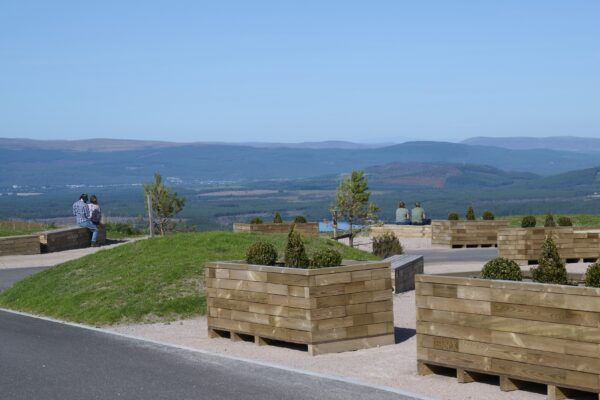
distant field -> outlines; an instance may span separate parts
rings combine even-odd
[[[0,221],[0,237],[23,235],[31,234],[50,229],[54,228],[54,226],[23,221],[5,220]]]
[[[566,216],[570,217],[572,221],[574,226],[600,226],[600,214],[577,214],[573,215],[565,214],[554,214],[555,222],[561,216]],[[511,226],[518,227],[521,225],[521,221],[524,216],[522,215],[518,215],[514,216],[500,216],[496,219],[509,220],[511,224]],[[536,217],[538,226],[543,226],[545,218],[545,214],[541,215],[535,215]]]

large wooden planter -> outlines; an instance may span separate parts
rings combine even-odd
[[[396,237],[401,238],[432,238],[432,229],[431,225],[406,225],[386,224],[382,226],[376,226],[371,228],[371,236],[374,237],[380,236],[387,232],[393,233]]]
[[[21,236],[0,237],[0,256],[15,255],[23,255],[40,254],[41,250],[40,245],[40,240],[38,235],[19,235]]]
[[[216,262],[206,264],[206,282],[208,302],[208,330],[211,337],[226,332],[235,340],[247,335],[253,338],[258,345],[273,340],[306,345],[311,355],[362,349],[394,343],[393,310],[390,267],[389,262],[347,262],[345,266],[319,269],[302,269],[251,265],[241,262]]]
[[[547,236],[551,236],[554,240],[561,256],[566,262],[577,262],[581,260],[589,262],[593,262],[600,258],[600,228],[584,227],[573,227],[539,228],[513,228],[499,230],[498,245],[499,256],[511,259],[522,265],[536,263],[540,255],[543,242]]]
[[[233,226],[233,232],[249,232],[272,233],[288,233],[290,230],[293,223],[268,223],[258,224],[236,223]],[[319,223],[295,223],[295,231],[308,236],[315,236],[319,235]]]
[[[460,220],[456,221],[442,220],[432,220],[432,244],[454,247],[473,247],[482,246],[486,247],[497,246],[498,234],[499,229],[509,227],[509,221],[495,220],[480,220],[474,221]]]
[[[548,385],[549,398],[560,398],[566,388],[596,392],[600,392],[600,289],[592,288],[505,281],[494,281],[470,278],[424,275],[417,275],[416,282],[417,328],[417,342],[419,373],[424,374],[432,373],[436,366],[456,368],[458,381],[467,382],[473,379],[473,371],[500,376],[500,387],[504,390],[515,390],[519,380],[542,383]]]
[[[91,233],[88,229],[77,226],[46,231],[39,234],[39,241],[41,244],[41,248],[43,253],[61,251],[80,248],[89,247],[91,243]],[[106,239],[106,232],[104,226],[100,224],[100,228],[98,234],[98,243],[103,244]]]

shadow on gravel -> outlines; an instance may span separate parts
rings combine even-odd
[[[398,344],[403,342],[407,340],[416,335],[416,331],[415,329],[394,327],[394,329],[395,343]]]

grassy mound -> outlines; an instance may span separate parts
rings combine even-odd
[[[264,240],[273,243],[282,255],[287,235],[237,234],[222,232],[188,233],[139,241],[108,250],[104,250],[44,271],[17,283],[10,289],[0,294],[0,307],[15,309],[88,324],[103,325],[125,322],[171,320],[205,313],[206,305],[203,281],[204,264],[208,261],[243,259],[247,248],[255,241]],[[320,237],[306,237],[305,242],[309,253],[320,247],[334,248],[342,253],[343,258],[364,260],[377,259],[371,254],[350,248]]]

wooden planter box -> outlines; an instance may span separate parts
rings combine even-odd
[[[23,255],[40,254],[41,251],[40,246],[40,240],[38,235],[19,235],[21,236],[0,237],[0,256],[15,255]]]
[[[251,265],[241,262],[215,262],[206,264],[206,281],[208,304],[208,334],[213,337],[224,332],[229,333],[234,341],[248,335],[258,344],[264,344],[271,340],[307,345],[310,355],[362,349],[394,343],[394,332],[390,266],[389,262],[345,262],[344,266],[318,269],[304,269]]]
[[[290,230],[293,223],[268,223],[258,224],[236,223],[233,226],[233,232],[249,232],[272,233],[283,233],[287,234]],[[319,224],[310,222],[308,223],[295,223],[295,231],[308,236],[315,236],[319,235]]]
[[[509,226],[509,221],[493,220],[489,221],[485,220],[470,221],[464,220],[453,221],[445,220],[432,220],[432,244],[454,247],[476,247],[481,246],[486,247],[496,246],[498,239],[498,231]]]
[[[471,382],[474,372],[500,376],[500,389],[505,390],[516,390],[519,381],[537,382],[548,385],[549,398],[559,398],[568,389],[584,390],[596,393],[600,392],[600,289],[593,288],[504,281],[494,281],[471,278],[424,275],[418,275],[416,279],[417,335],[418,365],[420,374],[432,373],[437,365],[456,369],[459,382]]]
[[[41,248],[43,253],[61,251],[80,248],[89,247],[91,243],[91,233],[88,229],[77,226],[46,231],[39,234],[39,241],[41,244]],[[100,229],[98,235],[98,243],[103,244],[106,240],[106,232],[103,225],[100,225]]]
[[[372,227],[370,233],[372,237],[380,236],[387,232],[393,233],[396,237],[401,238],[432,238],[432,229],[431,225],[406,225],[384,224],[386,225]]]
[[[577,262],[581,260],[592,263],[600,258],[600,228],[582,227],[560,227],[552,228],[517,228],[503,229],[499,231],[498,242],[499,256],[511,259],[522,265],[537,263],[545,237],[550,235],[554,240],[561,256],[566,262]]]

